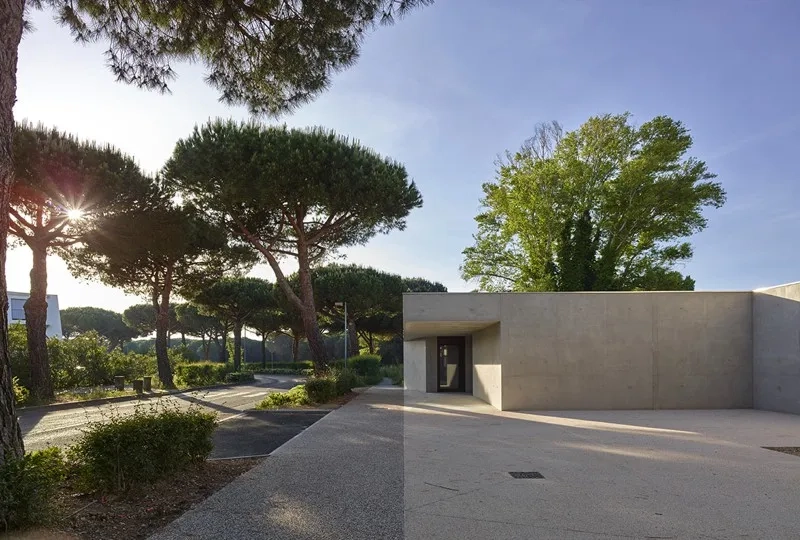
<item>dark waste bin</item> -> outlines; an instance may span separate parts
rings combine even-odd
[[[114,385],[116,390],[124,390],[124,376],[115,376],[114,379]]]
[[[134,390],[137,394],[141,394],[143,391],[143,381],[141,380],[134,380],[132,384],[133,384],[133,388]]]
[[[143,386],[143,391],[147,392],[151,392],[152,390],[152,377],[150,376],[146,376],[142,378]]]

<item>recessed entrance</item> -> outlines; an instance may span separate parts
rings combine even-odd
[[[438,391],[443,392],[449,391],[454,392],[461,392],[465,391],[465,339],[462,335],[458,337],[438,337],[437,340],[437,371]]]

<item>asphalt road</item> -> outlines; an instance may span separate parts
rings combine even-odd
[[[19,418],[26,450],[35,450],[50,446],[67,446],[74,442],[88,423],[102,420],[110,414],[130,415],[137,405],[146,407],[161,401],[186,409],[194,402],[206,409],[217,412],[220,425],[215,436],[215,457],[228,457],[270,452],[277,443],[287,440],[322,416],[320,413],[302,412],[280,413],[244,412],[251,409],[269,393],[290,388],[300,381],[292,377],[258,375],[255,383],[213,389],[205,391],[182,393],[139,401],[129,401],[63,410],[49,410],[45,408],[20,411]],[[226,427],[227,422],[231,422],[230,428]]]

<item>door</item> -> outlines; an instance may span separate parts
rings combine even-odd
[[[465,391],[465,337],[437,337],[438,353],[438,391],[454,391],[461,392]]]

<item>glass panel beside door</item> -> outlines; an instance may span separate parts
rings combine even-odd
[[[465,379],[465,337],[437,337],[438,353],[438,391],[464,391],[465,387],[464,383]]]

